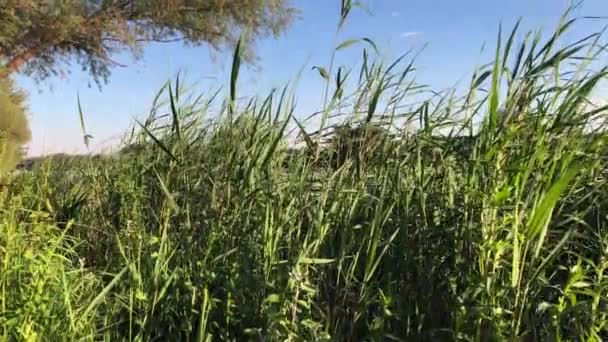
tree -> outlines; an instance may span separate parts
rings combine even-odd
[[[284,30],[293,18],[294,9],[288,4],[289,0],[1,0],[0,5],[0,78],[5,78],[18,71],[22,71],[38,80],[61,73],[61,65],[74,58],[92,75],[96,82],[107,81],[111,68],[120,64],[111,59],[114,54],[129,51],[136,57],[140,57],[142,45],[148,42],[166,42],[179,40],[192,45],[207,43],[215,49],[225,47],[236,39],[241,33],[246,32],[251,40],[264,35],[277,35]]]
[[[21,158],[23,154],[23,145],[29,141],[30,137],[30,132],[26,115],[26,109],[24,105],[24,94],[16,89],[13,84],[12,79],[0,79],[0,176],[15,166]]]

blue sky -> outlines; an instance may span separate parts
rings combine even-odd
[[[88,132],[95,136],[92,146],[97,150],[107,147],[131,125],[133,117],[145,115],[155,94],[165,81],[182,70],[190,82],[201,82],[201,91],[208,91],[227,84],[231,56],[225,53],[211,53],[207,47],[187,48],[178,43],[148,45],[142,59],[136,62],[128,56],[117,56],[128,67],[114,69],[108,84],[99,90],[88,76],[76,65],[68,69],[71,73],[68,79],[53,78],[38,84],[24,77],[16,77],[18,83],[28,91],[33,139],[29,146],[29,155],[60,152],[85,152],[79,123],[76,98],[79,92],[86,117]],[[488,54],[479,54],[484,41],[487,51],[491,51],[496,38],[499,20],[507,28],[511,28],[519,17],[523,17],[523,29],[541,28],[551,31],[568,4],[566,0],[363,0],[373,15],[354,11],[341,34],[341,40],[366,36],[375,40],[384,58],[393,58],[410,49],[428,45],[419,58],[417,79],[436,88],[450,87],[464,77],[477,65],[488,61]],[[318,74],[309,68],[314,65],[327,65],[332,50],[340,4],[340,0],[299,0],[293,2],[300,11],[300,17],[280,39],[269,38],[258,42],[257,52],[260,59],[256,67],[243,70],[240,80],[241,95],[265,95],[272,87],[281,87],[288,81],[293,79],[301,68],[306,65],[298,86],[298,115],[305,116],[318,109],[322,101],[323,85]],[[608,16],[608,2],[604,0],[587,0],[576,15]],[[361,51],[360,47],[338,53],[337,64],[351,66],[357,64]],[[602,28],[603,21],[581,23],[573,32],[573,38]]]

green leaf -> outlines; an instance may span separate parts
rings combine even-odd
[[[313,150],[315,145],[311,137],[306,131],[302,124],[294,117],[292,117],[293,119],[296,123],[299,128],[301,133],[303,136],[308,148],[312,150]]]
[[[269,161],[276,150],[279,144],[279,143],[283,137],[285,130],[289,122],[295,108],[292,108],[292,109],[288,115],[280,129],[280,131],[275,133],[276,135],[274,139],[267,150],[265,157],[264,157],[261,165],[266,165]]]
[[[277,294],[270,294],[264,301],[267,303],[273,304],[280,303],[280,296]]]
[[[502,64],[502,68],[504,71],[510,53],[511,47],[513,43],[515,35],[521,23],[521,17],[517,22],[512,31],[507,41],[507,43],[505,47]]]
[[[180,209],[175,201],[173,196],[158,172],[155,169],[155,173],[159,182],[161,189],[165,195],[172,208],[176,211]]]
[[[485,71],[476,79],[473,85],[473,88],[478,88],[491,74],[492,76],[492,71]]]
[[[376,44],[375,43],[372,39],[365,37],[363,38],[355,38],[346,40],[341,43],[336,47],[336,51],[342,50],[361,42],[365,42],[371,46],[374,51],[379,55],[379,51]]]
[[[377,105],[381,94],[383,90],[384,81],[380,81],[372,96],[372,98],[369,104],[368,109],[366,121],[367,123],[371,122],[371,120],[376,110]]]
[[[176,102],[179,102],[179,96],[181,91],[180,86],[180,78],[181,72],[178,71],[176,78],[176,84],[175,89],[176,93],[175,94],[175,98]]]
[[[555,53],[553,56],[530,71],[530,75],[537,75],[551,68],[551,67],[555,67],[559,65],[562,61],[571,57],[586,47],[583,45],[581,46],[577,46],[572,48],[568,50],[561,50]]]
[[[572,8],[569,8],[563,15],[561,19],[562,24],[557,28],[553,35],[541,49],[536,55],[535,58],[538,58],[545,53],[545,57],[549,53],[560,36],[561,36],[575,23],[577,19],[571,19],[564,23],[563,23],[568,14],[571,12]]]
[[[365,78],[369,78],[368,61],[368,54],[366,49],[363,49],[363,62],[360,70],[359,77],[359,83],[361,83],[364,74],[367,77]]]
[[[361,39],[348,39],[340,44],[336,47],[336,51],[338,51],[349,47],[361,41]]]
[[[341,0],[341,7],[340,20],[338,26],[338,30],[342,27],[345,22],[352,7],[352,1],[350,0]]]
[[[329,264],[334,262],[336,260],[334,259],[314,258],[310,258],[304,257],[299,260],[299,263],[304,264]]]
[[[78,93],[77,96],[77,100],[81,130],[83,137],[84,143],[87,148],[89,148],[90,143],[90,139],[94,137],[92,136],[86,132],[85,124],[84,120],[84,116],[82,108],[80,98]]]
[[[492,81],[491,90],[489,96],[490,101],[489,106],[489,125],[492,132],[496,127],[498,120],[499,94],[499,86],[502,72],[501,67],[500,54],[501,50],[501,46],[502,26],[499,26],[499,31],[495,58],[494,65],[492,73]]]
[[[511,193],[512,187],[508,185],[505,185],[499,190],[494,194],[493,204],[496,206],[500,206],[504,203],[506,199],[508,199]]]
[[[592,285],[588,282],[582,281],[578,281],[570,285],[571,287],[578,288],[584,288],[589,287]]]
[[[376,44],[375,43],[372,39],[365,37],[366,38],[362,38],[362,40],[368,43],[373,49],[376,53],[377,54],[379,54],[379,51]]]
[[[136,122],[144,131],[155,143],[155,144],[171,157],[174,161],[179,162],[179,161],[176,157],[166,145],[161,141],[145,126],[137,120],[136,121]]]
[[[172,123],[173,129],[177,136],[178,140],[181,140],[181,127],[180,123],[179,112],[176,105],[176,99],[178,95],[177,94],[174,96],[172,88],[170,82],[168,85],[169,96],[170,98],[170,106],[172,118]]]
[[[529,32],[521,45],[515,60],[514,63],[513,70],[511,76],[511,81],[515,80],[517,76],[522,65],[523,58],[530,35]]]
[[[239,73],[241,62],[241,51],[242,47],[243,37],[241,36],[238,41],[236,45],[233,57],[231,73],[230,84],[230,112],[232,115],[235,111],[236,95],[236,89]]]
[[[538,238],[535,249],[535,257],[538,257],[546,236],[550,220],[555,206],[566,187],[577,174],[581,166],[571,166],[561,178],[554,183],[536,208],[534,208],[533,215],[530,220],[528,226],[528,233],[531,238],[538,236]]]
[[[558,253],[563,247],[569,239],[573,232],[573,230],[569,230],[562,238],[552,250],[547,257],[546,256],[530,277],[528,283],[529,283],[535,280],[542,270],[556,257]]]
[[[329,80],[330,77],[329,74],[325,68],[317,66],[315,66],[311,68],[313,69],[311,70],[318,70],[319,73],[324,79]]]
[[[130,266],[125,266],[110,282],[107,286],[103,288],[101,292],[97,295],[80,316],[83,319],[87,317],[89,313],[99,305],[103,301],[105,297],[111,290],[120,280],[127,271]]]

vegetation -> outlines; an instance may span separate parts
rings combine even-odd
[[[7,171],[12,170],[21,158],[23,145],[29,141],[30,137],[30,132],[26,114],[26,109],[24,105],[24,95],[15,87],[10,79],[0,79],[0,180]]]
[[[230,94],[212,117],[215,95],[199,96],[182,91],[181,78],[164,86],[149,115],[126,140],[127,151],[105,158],[51,159],[30,172],[14,174],[10,187],[0,195],[0,334],[7,340],[299,340],[607,341],[608,337],[608,138],[603,128],[607,108],[588,105],[594,89],[607,75],[601,34],[593,34],[570,45],[562,44],[562,37],[577,22],[566,15],[555,33],[544,40],[541,35],[527,34],[522,42],[515,42],[517,26],[505,41],[500,36],[494,62],[474,73],[468,92],[432,92],[414,81],[414,68],[406,56],[389,65],[373,61],[365,51],[358,79],[340,68],[332,82],[333,68],[319,69],[328,82],[327,101],[321,116],[322,128],[314,133],[304,120],[296,120],[291,88],[244,104],[236,101],[240,43],[236,49]],[[305,146],[294,150],[291,132],[296,132]],[[346,111],[353,114],[334,125],[329,119]],[[426,100],[408,105],[408,95]]]
[[[213,0],[175,0],[169,1],[147,0],[67,0],[59,1],[37,0],[7,0],[0,3],[0,175],[15,166],[21,157],[23,144],[29,141],[29,130],[24,107],[24,95],[15,89],[10,76],[20,71],[39,80],[54,75],[65,75],[61,64],[76,61],[91,74],[96,82],[106,81],[112,68],[122,65],[112,59],[114,54],[129,51],[138,58],[144,43],[182,41],[192,45],[207,43],[214,48],[229,46],[241,35],[247,34],[251,41],[264,35],[281,33],[293,19],[294,10],[286,0]]]
[[[0,2],[0,18],[0,79],[24,68],[26,73],[38,78],[44,78],[61,73],[61,63],[75,59],[98,81],[107,79],[111,68],[121,64],[111,59],[114,53],[129,51],[137,57],[143,44],[147,42],[164,42],[182,40],[190,44],[208,43],[213,47],[220,48],[235,41],[240,33],[247,32],[252,39],[271,33],[279,34],[293,18],[293,10],[285,0],[212,0],[175,0],[169,1],[147,0],[70,0],[58,1],[36,0],[9,0]]]

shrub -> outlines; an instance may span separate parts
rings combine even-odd
[[[8,79],[0,79],[0,177],[8,171],[15,167],[23,155],[23,145],[29,141],[31,136],[26,113],[26,108],[24,104],[25,94],[15,87],[12,80]]]
[[[381,162],[380,158],[383,151],[384,146],[391,141],[389,133],[381,126],[370,124],[362,124],[354,126],[348,123],[334,127],[334,135],[331,140],[329,148],[330,158],[333,165],[340,168],[347,160],[351,160],[357,164],[367,164],[377,162]]]

